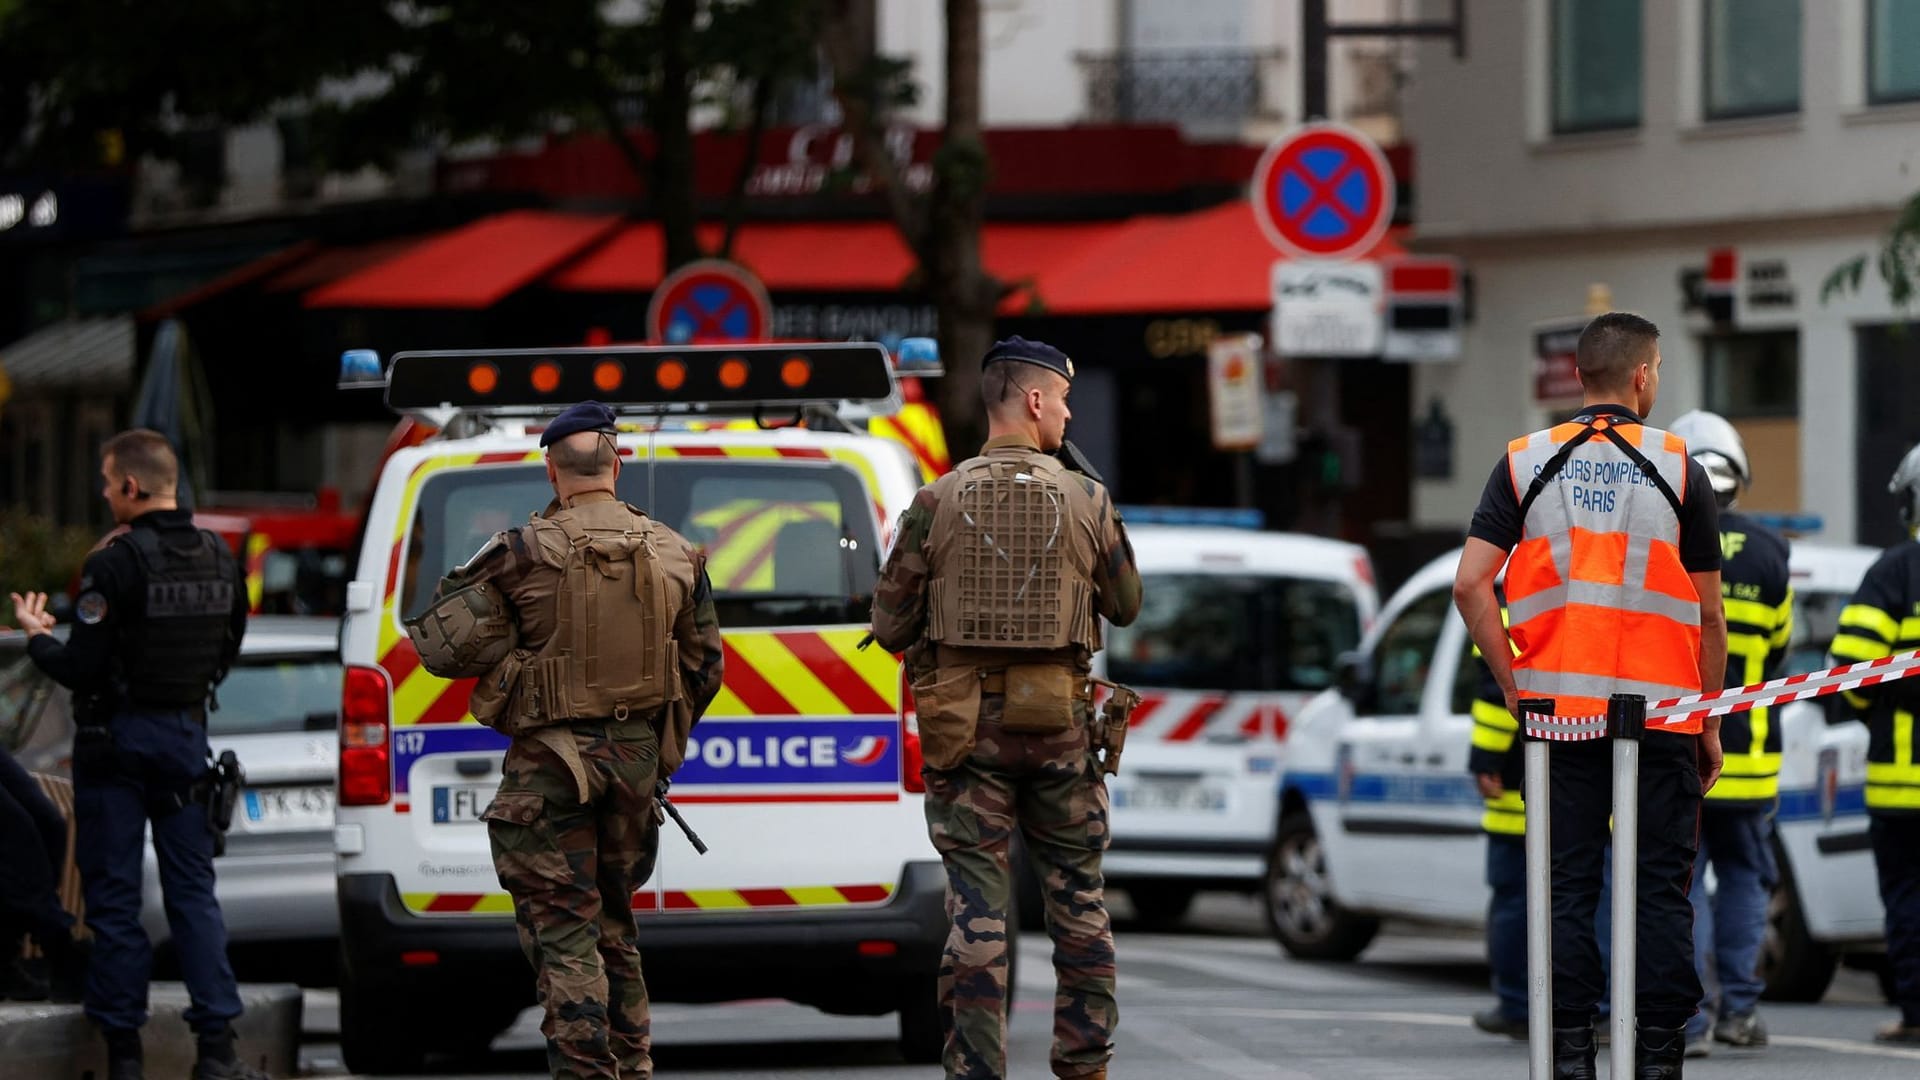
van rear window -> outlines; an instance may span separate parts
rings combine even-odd
[[[1131,626],[1108,629],[1105,660],[1109,679],[1137,687],[1202,690],[1315,691],[1332,686],[1336,657],[1358,646],[1362,621],[1352,590],[1335,582],[1256,575],[1145,574],[1142,612]]]
[[[720,623],[726,628],[861,623],[868,621],[879,556],[872,504],[858,475],[838,464],[807,462],[761,463],[742,459],[682,460],[627,464],[619,478],[618,495],[687,537],[706,553]],[[424,609],[440,576],[468,559],[497,532],[516,527],[547,506],[553,496],[542,465],[451,469],[432,474],[422,486],[409,534],[402,609],[408,617]]]

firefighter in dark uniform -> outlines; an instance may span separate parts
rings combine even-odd
[[[1722,725],[1723,770],[1719,781],[1705,797],[1693,887],[1696,968],[1707,991],[1687,1030],[1687,1056],[1706,1056],[1713,1041],[1747,1048],[1767,1045],[1767,1034],[1756,1007],[1765,986],[1757,971],[1769,904],[1778,875],[1772,849],[1773,815],[1777,805],[1783,741],[1779,711],[1762,707],[1727,715]],[[1723,686],[1733,688],[1755,684],[1777,676],[1785,663],[1793,624],[1788,542],[1732,507],[1740,493],[1752,480],[1742,440],[1731,424],[1717,414],[1696,410],[1679,417],[1670,430],[1685,440],[1690,456],[1704,467],[1720,508],[1723,602],[1728,624],[1728,660]],[[1710,898],[1705,884],[1710,864],[1716,884]]]
[[[152,947],[140,923],[143,847],[150,822],[170,926],[191,1002],[184,1017],[199,1038],[194,1080],[264,1077],[237,1056],[231,1024],[243,1010],[227,956],[227,934],[214,891],[216,832],[208,807],[221,797],[210,768],[205,708],[237,655],[249,610],[242,569],[218,535],[193,527],[191,513],[176,504],[178,461],[164,435],[138,428],[112,437],[103,448],[104,493],[116,521],[130,528],[88,557],[83,568],[70,637],[64,645],[52,637],[45,593],[12,596],[17,624],[30,635],[29,656],[43,671],[73,692],[77,728],[73,759],[77,857],[93,948],[84,996],[85,1011],[103,1033],[109,1056],[108,1080],[137,1080],[142,1074],[140,1029],[146,1021]]]
[[[1909,677],[1844,694],[1866,722],[1870,733],[1865,798],[1870,818],[1870,835],[1886,917],[1887,958],[1893,972],[1893,1001],[1901,1010],[1901,1019],[1877,1033],[1878,1042],[1920,1046],[1920,757],[1916,757],[1916,716],[1920,716],[1920,676]],[[1901,520],[1910,538],[1888,549],[1868,571],[1842,615],[1831,649],[1836,663],[1855,663],[1920,649],[1920,539],[1913,538],[1920,527],[1920,445],[1906,453],[1888,488],[1899,501]]]

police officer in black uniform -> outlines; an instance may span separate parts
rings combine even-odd
[[[264,1080],[264,1073],[237,1059],[232,1022],[243,1010],[227,955],[227,934],[214,891],[215,828],[208,813],[214,790],[205,719],[209,699],[235,658],[246,624],[248,603],[242,570],[219,536],[193,527],[190,512],[177,505],[178,459],[163,435],[138,428],[115,436],[103,448],[104,493],[116,522],[129,527],[88,557],[83,568],[70,636],[64,645],[52,637],[45,593],[12,594],[16,623],[30,635],[29,656],[42,670],[73,692],[75,705],[74,783],[77,857],[94,945],[84,993],[85,1012],[103,1032],[109,1056],[108,1080],[139,1080],[143,1074],[139,1029],[145,1024],[152,949],[140,923],[143,846],[149,821],[171,928],[191,1002],[184,1017],[199,1038],[194,1080]]]

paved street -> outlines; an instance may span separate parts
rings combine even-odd
[[[1218,1077],[1294,1080],[1474,1080],[1526,1076],[1525,1045],[1480,1034],[1465,1018],[1488,1001],[1478,940],[1391,929],[1354,965],[1319,966],[1290,961],[1264,933],[1255,902],[1221,895],[1201,900],[1186,932],[1165,934],[1120,929],[1122,1032],[1111,1075],[1118,1080]],[[894,1047],[894,1018],[838,1018],[782,1003],[758,1002],[724,1006],[659,1006],[654,1013],[661,1075],[721,1078],[853,1077],[887,1080],[939,1076],[937,1068],[901,1064]],[[1720,1049],[1709,1059],[1687,1063],[1693,1078],[1910,1078],[1920,1073],[1920,1051],[1873,1047],[1871,1030],[1892,1017],[1869,973],[1843,969],[1826,1002],[1816,1006],[1765,1005],[1775,1044],[1764,1052]],[[1051,985],[1044,936],[1023,937],[1009,1075],[1045,1079]],[[535,1016],[531,1012],[481,1060],[443,1063],[441,1077],[531,1078],[545,1076]],[[346,1077],[334,1039],[338,1005],[331,992],[309,992],[303,1061],[311,1076]]]

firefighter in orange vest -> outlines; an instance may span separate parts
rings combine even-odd
[[[1462,615],[1515,716],[1520,698],[1553,699],[1557,716],[1603,716],[1611,694],[1642,694],[1650,701],[1692,694],[1720,682],[1726,661],[1726,626],[1720,598],[1721,551],[1714,494],[1703,467],[1690,459],[1682,439],[1641,423],[1657,398],[1661,363],[1656,326],[1635,315],[1610,312],[1591,321],[1579,339],[1576,360],[1585,401],[1572,421],[1514,440],[1491,476],[1470,528],[1453,591]],[[1691,884],[1702,796],[1720,772],[1719,720],[1648,732],[1641,750],[1640,789],[1636,1080],[1678,1080],[1683,1067],[1684,1028],[1702,994],[1693,962]],[[1591,1080],[1596,1076],[1593,1020],[1607,983],[1593,929],[1609,835],[1612,749],[1596,740],[1556,746],[1551,791],[1553,913],[1554,1073],[1556,1080]],[[1503,565],[1510,628],[1503,628],[1494,582]]]

